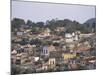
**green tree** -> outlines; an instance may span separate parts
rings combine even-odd
[[[44,27],[44,22],[38,22],[37,21],[36,26],[41,28]]]
[[[30,20],[27,20],[27,23],[26,24],[30,26],[34,23]]]
[[[25,21],[22,19],[18,18],[14,18],[11,22],[11,26],[12,28],[11,27],[12,31],[16,28],[19,28],[20,26],[25,24]]]

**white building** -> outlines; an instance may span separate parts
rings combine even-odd
[[[22,36],[23,34],[23,32],[17,32],[17,36]]]
[[[79,35],[74,33],[66,33],[65,36],[65,41],[68,43],[75,41],[78,41],[79,39]]]
[[[68,42],[73,42],[73,38],[72,34],[68,33],[66,33],[65,36],[65,41]]]
[[[39,57],[34,57],[34,61],[37,62],[39,59]]]

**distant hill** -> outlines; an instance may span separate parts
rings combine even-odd
[[[91,26],[94,24],[96,25],[96,18],[92,18],[88,20],[83,24],[86,24],[87,26],[87,24]]]

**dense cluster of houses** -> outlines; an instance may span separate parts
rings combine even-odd
[[[34,72],[40,72],[57,71],[61,71],[76,70],[93,69],[95,69],[96,65],[96,42],[95,44],[96,40],[95,33],[83,34],[79,31],[78,31],[71,33],[64,33],[64,36],[60,35],[57,35],[53,33],[52,32],[49,28],[36,28],[39,32],[36,33],[36,32],[33,33],[31,28],[25,25],[22,25],[19,29],[15,29],[15,32],[12,32],[12,42],[11,59],[11,63],[23,69],[31,69],[33,73]],[[54,30],[57,32],[59,32],[64,31],[64,27],[58,27]]]

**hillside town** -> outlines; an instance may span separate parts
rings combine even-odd
[[[48,27],[41,28],[39,27],[35,27],[35,31],[36,30],[39,32],[34,32],[32,31],[32,27],[28,25],[22,25],[18,28],[15,28],[15,31],[12,31],[11,34],[11,44],[12,42],[11,51],[11,58],[12,70],[15,70],[12,72],[23,73],[32,73],[49,72],[66,71],[82,70],[86,70],[95,69],[96,67],[96,34],[95,32],[87,33],[82,33],[81,31],[77,30],[73,32],[66,32],[65,33],[66,29],[64,26],[60,27],[59,26],[54,29],[53,31]],[[56,34],[60,32],[64,32],[63,35],[59,34],[60,35]],[[55,33],[52,32],[54,31]]]

